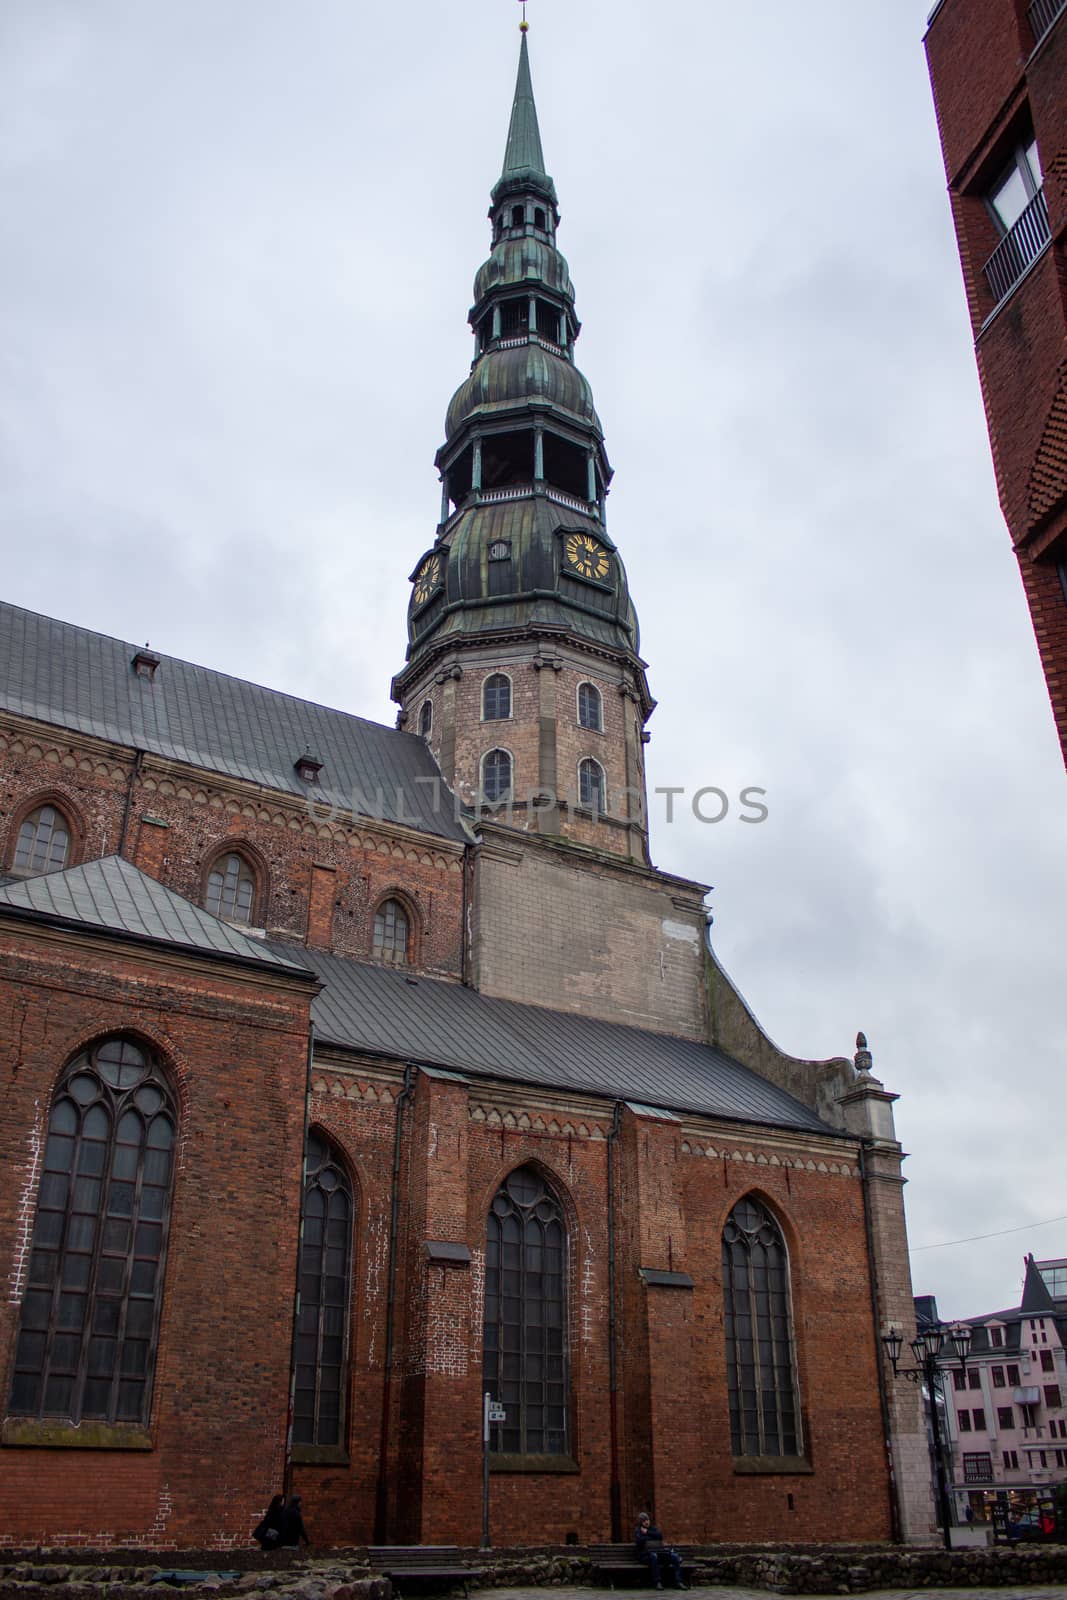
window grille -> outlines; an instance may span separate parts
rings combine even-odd
[[[15,850],[13,869],[39,873],[62,870],[68,863],[70,844],[70,828],[65,818],[54,806],[47,805],[32,812],[21,824]]]
[[[243,857],[236,853],[231,853],[217,861],[209,875],[205,905],[207,910],[218,917],[242,924],[249,924],[252,920],[256,884],[255,875]]]
[[[386,964],[407,965],[409,960],[409,921],[404,908],[395,898],[389,898],[379,906],[375,916],[373,943],[374,957]]]
[[[781,1229],[767,1207],[749,1196],[736,1204],[722,1233],[722,1261],[731,1437],[734,1456],[797,1456],[802,1446],[792,1320],[788,1257]]]
[[[300,1309],[296,1348],[296,1381],[293,1427],[294,1445],[340,1446],[344,1441],[351,1269],[353,1199],[350,1181],[338,1154],[324,1137],[313,1130],[308,1137],[305,1166],[305,1209],[300,1268]]]

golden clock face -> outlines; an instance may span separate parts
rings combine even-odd
[[[610,561],[606,549],[591,535],[584,533],[571,533],[566,536],[564,549],[567,563],[577,573],[587,578],[604,580],[610,571]]]
[[[423,605],[441,584],[442,560],[440,554],[433,554],[423,564],[416,577],[414,587],[414,599],[417,605]]]

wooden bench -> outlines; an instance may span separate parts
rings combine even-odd
[[[611,1589],[615,1589],[616,1581],[625,1580],[651,1586],[649,1566],[636,1557],[634,1546],[632,1542],[623,1544],[602,1544],[589,1546],[590,1571],[601,1581],[606,1581]],[[696,1567],[691,1546],[672,1544],[680,1558],[683,1582],[689,1585]]]
[[[459,1548],[448,1546],[422,1546],[414,1547],[387,1546],[383,1547],[368,1547],[368,1557],[371,1568],[390,1578],[399,1595],[405,1582],[462,1584],[466,1596],[470,1579],[483,1577],[485,1569],[472,1567],[464,1562]]]

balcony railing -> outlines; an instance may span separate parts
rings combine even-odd
[[[1067,7],[1067,0],[1033,0],[1028,11],[1028,17],[1035,43],[1039,44],[1061,14]]]
[[[984,270],[990,288],[998,306],[1049,243],[1050,233],[1046,200],[1042,188],[1037,193],[987,261]]]

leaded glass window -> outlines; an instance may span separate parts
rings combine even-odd
[[[489,751],[483,762],[483,796],[488,803],[494,804],[505,799],[510,795],[512,784],[512,759],[507,751],[500,749]]]
[[[722,1232],[723,1286],[731,1437],[734,1456],[799,1456],[802,1445],[792,1322],[788,1256],[780,1227],[767,1207],[750,1196],[736,1204]]]
[[[579,765],[580,804],[602,814],[606,808],[605,781],[604,773],[598,762],[590,758],[582,761]]]
[[[236,853],[230,853],[218,860],[209,875],[205,904],[208,911],[217,916],[238,923],[247,924],[251,923],[255,896],[255,874],[243,857]]]
[[[42,873],[62,870],[68,863],[70,847],[70,828],[62,813],[49,804],[32,812],[20,826],[12,868],[35,873]]]
[[[511,717],[511,681],[504,673],[494,673],[486,679],[483,688],[483,720],[505,720]]]
[[[165,1261],[177,1117],[174,1097],[162,1069],[149,1052],[128,1038],[116,1037],[93,1046],[76,1057],[61,1077],[51,1108],[25,1294],[22,1305],[10,1403],[10,1414],[31,1417],[144,1423],[148,1421]]]
[[[321,1134],[312,1130],[308,1138],[305,1168],[305,1209],[301,1252],[300,1307],[296,1354],[296,1382],[293,1443],[316,1446],[338,1446],[343,1443],[347,1376],[353,1201],[351,1183],[337,1152]]]
[[[398,900],[390,897],[380,905],[375,915],[373,949],[374,957],[386,964],[405,965],[409,960],[409,920],[404,908]]]
[[[488,1219],[483,1368],[484,1389],[505,1406],[508,1418],[502,1427],[493,1427],[491,1448],[507,1454],[564,1455],[568,1453],[568,1368],[566,1298],[567,1242],[562,1206],[536,1170],[528,1166],[513,1171],[495,1198]]]

